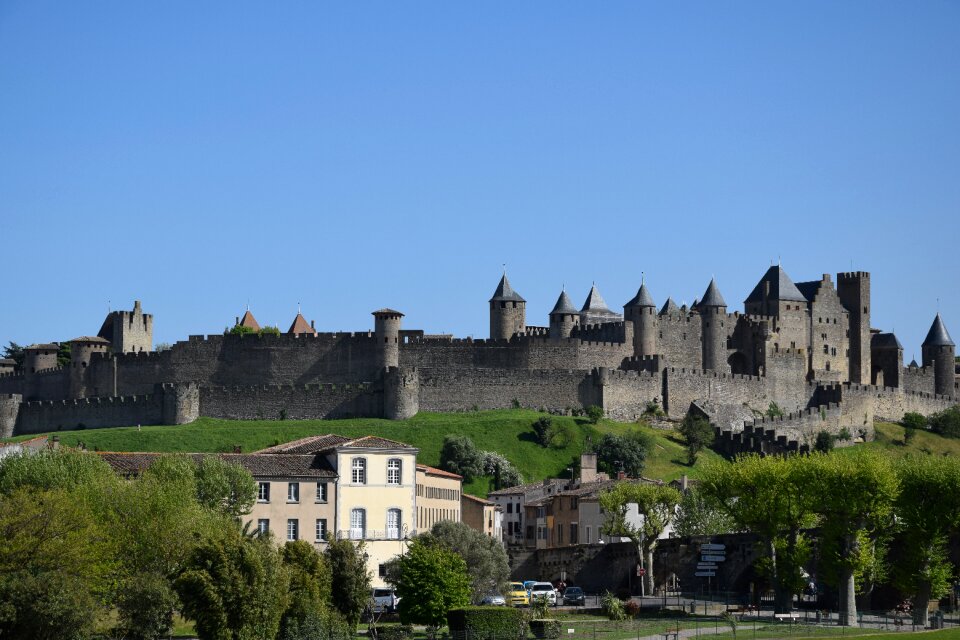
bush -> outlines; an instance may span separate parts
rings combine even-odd
[[[699,453],[705,446],[709,446],[713,444],[715,436],[714,430],[707,419],[699,415],[692,413],[688,413],[685,417],[679,428],[679,433],[683,436],[687,446],[687,455],[688,463],[691,467],[696,461]]]
[[[771,418],[782,417],[784,414],[783,410],[779,406],[776,402],[771,401],[766,412],[766,417]]]
[[[628,617],[633,618],[637,616],[640,612],[641,609],[640,604],[632,600],[628,600],[628,601],[624,603],[624,609]]]
[[[835,437],[826,431],[819,431],[816,436],[813,449],[818,452],[827,453],[833,449],[835,445]]]
[[[483,607],[477,606],[450,610],[447,614],[448,624],[451,634],[469,635],[472,640],[505,640],[509,638],[515,638],[520,639],[526,636],[527,626],[523,613],[518,609],[506,607]]]
[[[627,614],[623,602],[612,593],[610,591],[606,591],[603,596],[601,602],[601,609],[604,615],[613,621],[621,621],[627,619]]]
[[[614,477],[621,470],[631,477],[640,477],[644,468],[646,458],[652,446],[652,439],[641,431],[632,431],[624,435],[606,434],[594,446],[594,451],[597,455],[598,469]]]
[[[278,635],[276,640],[352,640],[354,634],[342,617],[330,610],[324,609],[311,613],[300,619],[285,620]],[[379,638],[384,638],[384,629],[379,629]],[[401,640],[398,636],[397,640]]]
[[[530,629],[536,638],[549,639],[556,639],[561,637],[561,626],[559,620],[551,619],[535,619],[530,621]]]
[[[376,634],[377,640],[410,640],[413,636],[414,629],[412,625],[402,625],[396,625],[377,627],[377,632]]]
[[[852,440],[853,436],[847,427],[843,427],[837,435],[837,440],[847,441]]]
[[[955,406],[930,416],[929,422],[931,431],[946,437],[955,438],[960,438],[960,406]]]
[[[532,427],[536,435],[537,443],[542,447],[546,447],[550,446],[552,440],[556,429],[552,423],[552,419],[548,416],[543,416],[533,423]]]
[[[914,412],[908,412],[903,417],[899,423],[906,429],[925,429],[927,425],[927,419],[921,414]]]
[[[604,410],[600,407],[596,405],[591,405],[586,408],[585,413],[591,423],[594,424],[598,423],[600,419],[602,419],[604,415]]]

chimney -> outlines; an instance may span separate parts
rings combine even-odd
[[[625,472],[623,471],[618,471],[617,476],[617,480],[625,480],[627,476]]]
[[[241,454],[242,452],[242,446],[238,444],[233,446],[233,453],[236,454]]]
[[[597,457],[596,453],[590,452],[582,453],[580,459],[580,483],[591,483],[597,481]]]
[[[241,317],[237,316],[235,318],[235,325],[239,325],[240,323],[240,318]]]
[[[311,329],[315,329],[315,322],[316,321],[312,320],[310,322]]]

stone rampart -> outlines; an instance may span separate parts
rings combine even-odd
[[[15,430],[16,435],[76,429],[160,424],[164,423],[162,394],[145,395],[51,401],[29,401],[20,405],[19,416]]]
[[[383,416],[383,393],[376,385],[369,383],[349,383],[345,384],[269,385],[220,387],[216,386],[199,387],[199,414],[208,417],[249,420],[306,419],[317,419]]]
[[[692,403],[697,400],[709,400],[721,404],[742,404],[759,409],[767,407],[771,401],[781,402],[771,392],[768,379],[764,377],[735,374],[725,374],[695,369],[671,368],[664,369],[664,407],[669,417],[677,419],[683,418]]]
[[[634,421],[644,414],[648,403],[653,401],[662,404],[662,375],[658,373],[599,369],[590,374],[596,388],[598,405],[602,407],[609,418],[622,421]]]
[[[576,370],[538,370],[482,369],[438,370],[421,369],[419,377],[419,410],[434,412],[453,412],[469,410],[475,408],[480,410],[510,408],[518,404],[523,407],[562,412],[599,403],[593,380],[587,372]]]

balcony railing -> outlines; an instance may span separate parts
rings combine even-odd
[[[348,539],[370,541],[393,540],[398,541],[403,538],[399,529],[377,530],[365,530],[350,529],[346,530],[337,530],[336,535],[338,540]]]

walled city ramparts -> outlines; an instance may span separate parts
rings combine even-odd
[[[894,334],[869,329],[869,273],[839,274],[836,288],[831,277],[794,285],[779,267],[771,267],[746,301],[744,312],[729,313],[714,281],[696,305],[677,307],[670,299],[658,310],[644,284],[620,314],[609,310],[594,287],[583,309],[577,310],[563,291],[545,327],[526,326],[525,302],[503,277],[490,303],[491,338],[479,339],[426,335],[420,330],[401,329],[402,313],[388,309],[376,310],[373,331],[321,333],[299,315],[287,334],[261,333],[250,311],[236,324],[247,333],[190,336],[162,351],[152,351],[152,316],[143,313],[138,302],[132,312],[111,312],[97,336],[71,340],[71,362],[59,368],[55,343],[28,346],[23,365],[14,371],[0,369],[0,436],[70,429],[148,424],[182,424],[203,416],[233,419],[312,419],[358,417],[408,418],[420,411],[445,412],[527,407],[564,415],[596,404],[612,419],[630,421],[659,408],[671,419],[682,419],[691,407],[739,407],[755,418],[715,425],[722,450],[776,453],[806,450],[821,430],[854,441],[873,438],[873,419],[899,420],[906,412],[933,413],[955,404],[957,385],[954,369],[955,348],[938,314],[924,345],[924,363],[904,367],[902,349]],[[783,416],[763,418],[771,404],[781,408]]]

